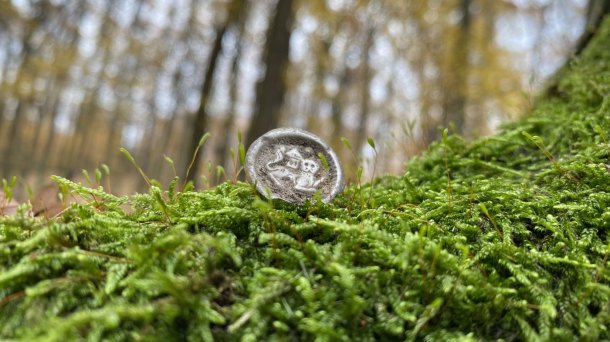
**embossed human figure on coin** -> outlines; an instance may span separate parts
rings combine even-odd
[[[315,160],[309,159],[304,159],[301,163],[301,169],[303,172],[298,175],[295,181],[295,189],[306,192],[316,192],[318,185],[323,181],[323,177],[317,180],[315,179],[315,175],[319,168],[319,164]]]
[[[269,175],[276,185],[281,186],[283,185],[281,180],[287,180],[294,182],[297,171],[298,172],[301,160],[303,159],[300,153],[294,148],[287,152],[286,151],[286,146],[281,145],[276,150],[276,159],[266,165],[266,168],[270,171]],[[277,165],[284,160],[285,156],[287,156],[285,166]]]

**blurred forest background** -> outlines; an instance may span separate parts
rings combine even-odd
[[[447,127],[470,138],[491,133],[502,122],[527,112],[546,81],[573,52],[586,26],[587,14],[598,0],[382,0],[78,0],[0,0],[0,179],[16,175],[35,190],[47,183],[51,174],[80,178],[82,169],[92,170],[105,163],[110,167],[113,193],[127,193],[143,189],[144,183],[130,161],[118,151],[121,146],[129,150],[147,175],[167,184],[175,173],[167,158],[172,158],[177,174],[183,176],[204,131],[212,134],[201,150],[191,173],[199,188],[225,179],[217,166],[222,166],[230,179],[239,165],[237,154],[238,135],[245,146],[266,131],[279,126],[295,126],[314,132],[333,146],[352,178],[356,164],[361,163],[370,177],[374,152],[367,144],[368,135],[375,140],[377,152],[376,173],[400,173],[407,161],[439,136],[439,128]],[[340,141],[344,135],[351,143],[353,154]]]

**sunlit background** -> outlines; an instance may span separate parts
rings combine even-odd
[[[237,176],[239,137],[245,146],[266,130],[279,126],[294,126],[312,131],[328,142],[338,153],[351,178],[359,164],[364,166],[366,178],[372,174],[374,154],[366,139],[373,138],[377,149],[376,173],[401,174],[407,161],[439,136],[439,127],[471,138],[492,133],[503,122],[527,113],[547,80],[569,57],[585,26],[586,0],[432,0],[404,1],[326,0],[254,0],[117,0],[40,0],[0,1],[0,179],[16,175],[36,192],[54,174],[83,180],[82,169],[91,171],[105,163],[110,167],[113,193],[143,191],[143,178],[118,148],[126,147],[147,175],[167,184],[176,173],[183,178],[200,137],[207,131],[212,134],[198,155],[191,174],[199,189]],[[349,139],[353,153],[341,142],[341,136]]]

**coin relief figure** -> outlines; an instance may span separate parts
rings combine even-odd
[[[281,186],[291,185],[296,190],[308,193],[312,193],[318,190],[319,185],[324,179],[324,177],[317,178],[316,175],[320,167],[319,163],[313,159],[305,159],[295,146],[286,152],[288,147],[284,145],[279,145],[276,149],[276,159],[268,163],[266,167],[269,172],[268,174],[271,179],[276,185]]]

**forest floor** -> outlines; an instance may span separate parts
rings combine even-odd
[[[610,340],[610,48],[610,20],[606,21],[589,47],[560,76],[557,94],[541,99],[531,115],[505,127],[499,134],[472,142],[447,134],[408,165],[403,176],[384,176],[368,184],[352,184],[330,204],[315,202],[300,206],[259,198],[251,184],[230,181],[208,191],[177,191],[177,180],[165,188],[151,185],[149,193],[120,197],[59,178],[54,180],[85,203],[74,203],[55,219],[29,217],[25,205],[15,215],[0,217],[0,339],[7,340],[232,340],[255,341],[286,340],[489,340]]]

